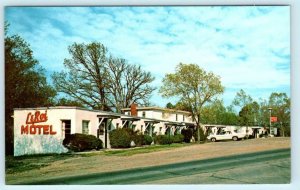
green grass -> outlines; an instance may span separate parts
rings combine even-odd
[[[94,151],[81,153],[69,154],[48,154],[32,155],[20,156],[16,157],[10,156],[6,156],[5,160],[6,174],[10,174],[22,172],[40,168],[45,167],[56,161],[68,159],[70,158],[81,157],[103,156],[130,156],[138,154],[148,153],[153,152],[173,149],[192,145],[192,143],[184,143],[182,144],[159,145],[154,145],[143,147],[131,148],[118,150],[114,149],[99,151]]]
[[[50,165],[52,162],[69,158],[73,157],[76,155],[68,154],[42,154],[38,155],[28,155],[15,157],[11,156],[6,156],[5,159],[5,163],[6,173],[8,174],[17,173],[34,169],[37,169]]]
[[[173,144],[169,145],[153,145],[146,147],[141,147],[128,149],[118,150],[110,150],[104,151],[104,155],[111,156],[131,156],[137,154],[148,153],[153,152],[167,150],[182,147],[192,145],[190,144]]]

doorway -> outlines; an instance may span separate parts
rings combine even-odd
[[[71,135],[71,120],[62,120],[62,125],[63,135],[66,139],[67,138]]]

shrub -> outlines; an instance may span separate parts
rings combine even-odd
[[[144,135],[142,134],[137,134],[133,136],[132,136],[134,141],[136,145],[137,146],[141,146],[145,144]]]
[[[103,144],[101,140],[96,137],[92,135],[89,135],[76,133],[75,134],[71,134],[69,137],[64,139],[63,141],[63,145],[68,149],[72,151],[78,152],[81,151],[91,150],[95,149],[98,150],[103,148]]]
[[[183,129],[182,128],[181,133],[184,137],[183,141],[187,143],[190,143],[191,140],[193,135],[193,130],[191,129]]]
[[[157,135],[154,140],[156,144],[164,145],[167,144],[171,144],[173,142],[174,136],[164,135]]]
[[[204,131],[200,126],[200,140],[202,141],[206,141],[207,139],[208,134],[204,133]],[[198,141],[198,134],[197,129],[193,131],[193,135],[195,139],[195,141]]]
[[[153,139],[152,137],[148,135],[144,135],[140,133],[141,134],[135,134],[137,135],[133,136],[135,144],[136,144],[136,146],[150,145],[152,143]]]
[[[175,143],[182,143],[184,139],[184,135],[180,134],[178,134],[174,136],[173,141]]]
[[[144,142],[145,144],[143,145],[151,145],[152,141],[153,143],[153,138],[149,135],[144,135]]]
[[[112,148],[129,148],[131,144],[132,139],[132,135],[130,133],[128,129],[124,128],[112,130],[109,134],[110,142]]]

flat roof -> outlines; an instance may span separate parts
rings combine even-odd
[[[115,119],[119,118],[122,116],[111,114],[100,114],[96,116],[102,118]]]
[[[85,108],[74,106],[53,106],[49,107],[45,107],[27,108],[14,108],[14,110],[42,110],[61,109],[73,109],[87,111],[97,113],[97,117],[103,116],[104,117],[110,117],[108,116],[115,117],[121,117],[121,119],[124,118],[134,118],[138,120],[142,119],[145,120],[147,121],[145,122],[150,122],[152,121],[157,123],[162,122],[170,122],[169,120],[165,120],[152,118],[142,117],[135,116],[112,112],[99,110],[96,110]],[[158,109],[165,110],[161,108],[160,108]],[[182,111],[180,112],[184,112],[186,111]],[[185,113],[189,113],[191,112],[187,112]],[[147,107],[150,108],[152,107]],[[131,119],[126,119],[129,120]],[[168,108],[167,110],[169,110]]]
[[[137,107],[137,110],[155,110],[168,112],[183,113],[187,114],[191,114],[191,112],[187,111],[172,109],[163,108],[157,107]],[[124,108],[120,110],[124,111],[129,111],[132,109],[130,108]]]
[[[130,121],[139,121],[140,119],[141,118],[127,117],[121,117],[121,120]]]
[[[185,126],[185,123],[181,122],[167,122],[169,123],[165,123],[165,125],[169,125],[178,126]]]

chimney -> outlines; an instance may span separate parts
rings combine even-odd
[[[130,107],[131,109],[131,116],[137,116],[137,107],[138,105],[134,103],[132,103]]]

